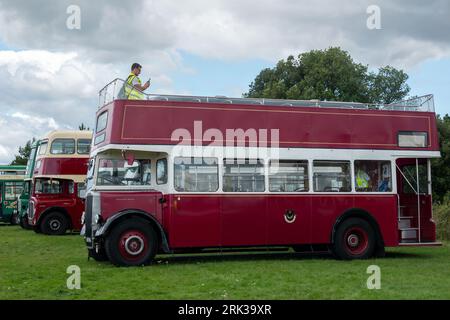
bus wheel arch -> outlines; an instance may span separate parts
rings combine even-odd
[[[143,221],[149,224],[154,230],[158,238],[158,242],[161,248],[164,253],[170,253],[171,251],[169,247],[166,235],[163,228],[159,222],[150,214],[144,211],[138,210],[127,210],[121,212],[117,214],[112,218],[107,220],[106,224],[100,229],[100,233],[96,233],[96,236],[99,236],[104,239],[111,233],[114,228],[129,219],[138,219]]]
[[[70,216],[67,211],[63,208],[59,207],[53,207],[45,210],[40,216],[37,222],[35,227],[40,231],[45,234],[52,235],[61,235],[66,233],[66,231],[72,229],[72,222]],[[49,221],[54,216],[54,223],[59,225],[54,228],[45,224],[52,224],[53,220]]]
[[[345,212],[337,218],[334,224],[331,235],[330,240],[332,250],[337,244],[337,234],[345,225],[343,224],[348,224],[348,221],[352,221],[356,226],[352,229],[356,234],[360,233],[362,242],[370,239],[365,239],[370,235],[366,234],[371,232],[369,229],[366,233],[364,230],[364,224],[366,223],[373,231],[374,243],[374,247],[373,252],[371,256],[379,257],[383,257],[385,254],[384,246],[384,242],[380,228],[378,223],[374,217],[370,213],[363,209],[354,208]],[[336,255],[335,249],[332,252]],[[361,221],[357,222],[358,218]]]

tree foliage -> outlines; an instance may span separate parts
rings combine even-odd
[[[19,147],[18,153],[19,154],[15,155],[15,159],[11,162],[11,165],[26,165],[28,160],[30,156],[32,144],[37,140],[33,136],[32,140],[27,141],[24,147]]]
[[[445,199],[450,202],[450,117],[448,114],[442,117],[438,115],[437,118],[437,127],[438,129],[441,158],[432,161],[432,173],[433,199],[436,202],[443,202]]]
[[[301,54],[296,58],[290,56],[285,60],[280,60],[274,68],[267,68],[261,71],[250,85],[248,93],[244,93],[244,97],[257,98],[292,99],[307,100],[313,99],[339,101],[351,101],[369,103],[390,103],[405,98],[410,90],[406,82],[408,78],[407,74],[390,66],[381,67],[377,73],[368,71],[368,67],[360,63],[356,63],[347,52],[337,47],[332,47],[325,50],[314,50]]]

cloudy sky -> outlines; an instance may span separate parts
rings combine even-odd
[[[302,1],[298,0],[163,0],[135,1],[111,0],[106,1],[68,0],[0,0],[0,163],[10,163],[18,147],[34,136],[38,137],[53,129],[76,128],[82,121],[92,127],[100,89],[112,79],[126,77],[131,62],[140,62],[143,66],[142,79],[152,78],[152,92],[184,94],[241,96],[262,68],[271,67],[279,60],[308,50],[339,46],[349,52],[355,60],[375,68],[389,64],[405,70],[410,76],[409,82],[412,95],[435,94],[436,109],[441,115],[450,112],[450,1],[444,0],[382,0],[339,0]],[[372,5],[380,7],[381,29],[367,29],[367,8]],[[80,29],[69,29],[66,22],[72,13],[66,11],[73,4],[80,8]]]

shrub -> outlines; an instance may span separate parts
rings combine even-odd
[[[433,210],[434,210],[433,215],[434,220],[436,223],[436,228],[437,238],[441,240],[450,240],[450,192],[448,192],[441,203],[435,204]]]

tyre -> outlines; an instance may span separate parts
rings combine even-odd
[[[32,228],[29,224],[27,215],[20,217],[20,226],[25,229],[27,230],[31,230]]]
[[[332,246],[332,250],[335,256],[339,259],[347,260],[356,259],[365,259],[369,258],[373,255],[376,245],[376,235],[374,230],[366,220],[359,218],[349,218],[340,223],[335,233],[334,242]]]
[[[45,216],[42,221],[40,225],[40,229],[44,234],[51,235],[64,235],[69,227],[69,222],[65,215],[59,212],[51,212]]]
[[[106,254],[106,252],[104,248],[99,249],[99,252],[98,252],[94,249],[88,249],[88,256],[99,262],[106,261],[108,260],[108,258]]]
[[[105,244],[107,256],[112,263],[118,266],[133,266],[146,265],[152,262],[158,247],[158,238],[156,233],[152,226],[146,221],[139,219],[128,219],[118,224],[109,234],[106,238]]]
[[[11,225],[18,225],[20,223],[19,218],[19,217],[18,213],[14,213],[11,217],[11,222],[10,220]]]

